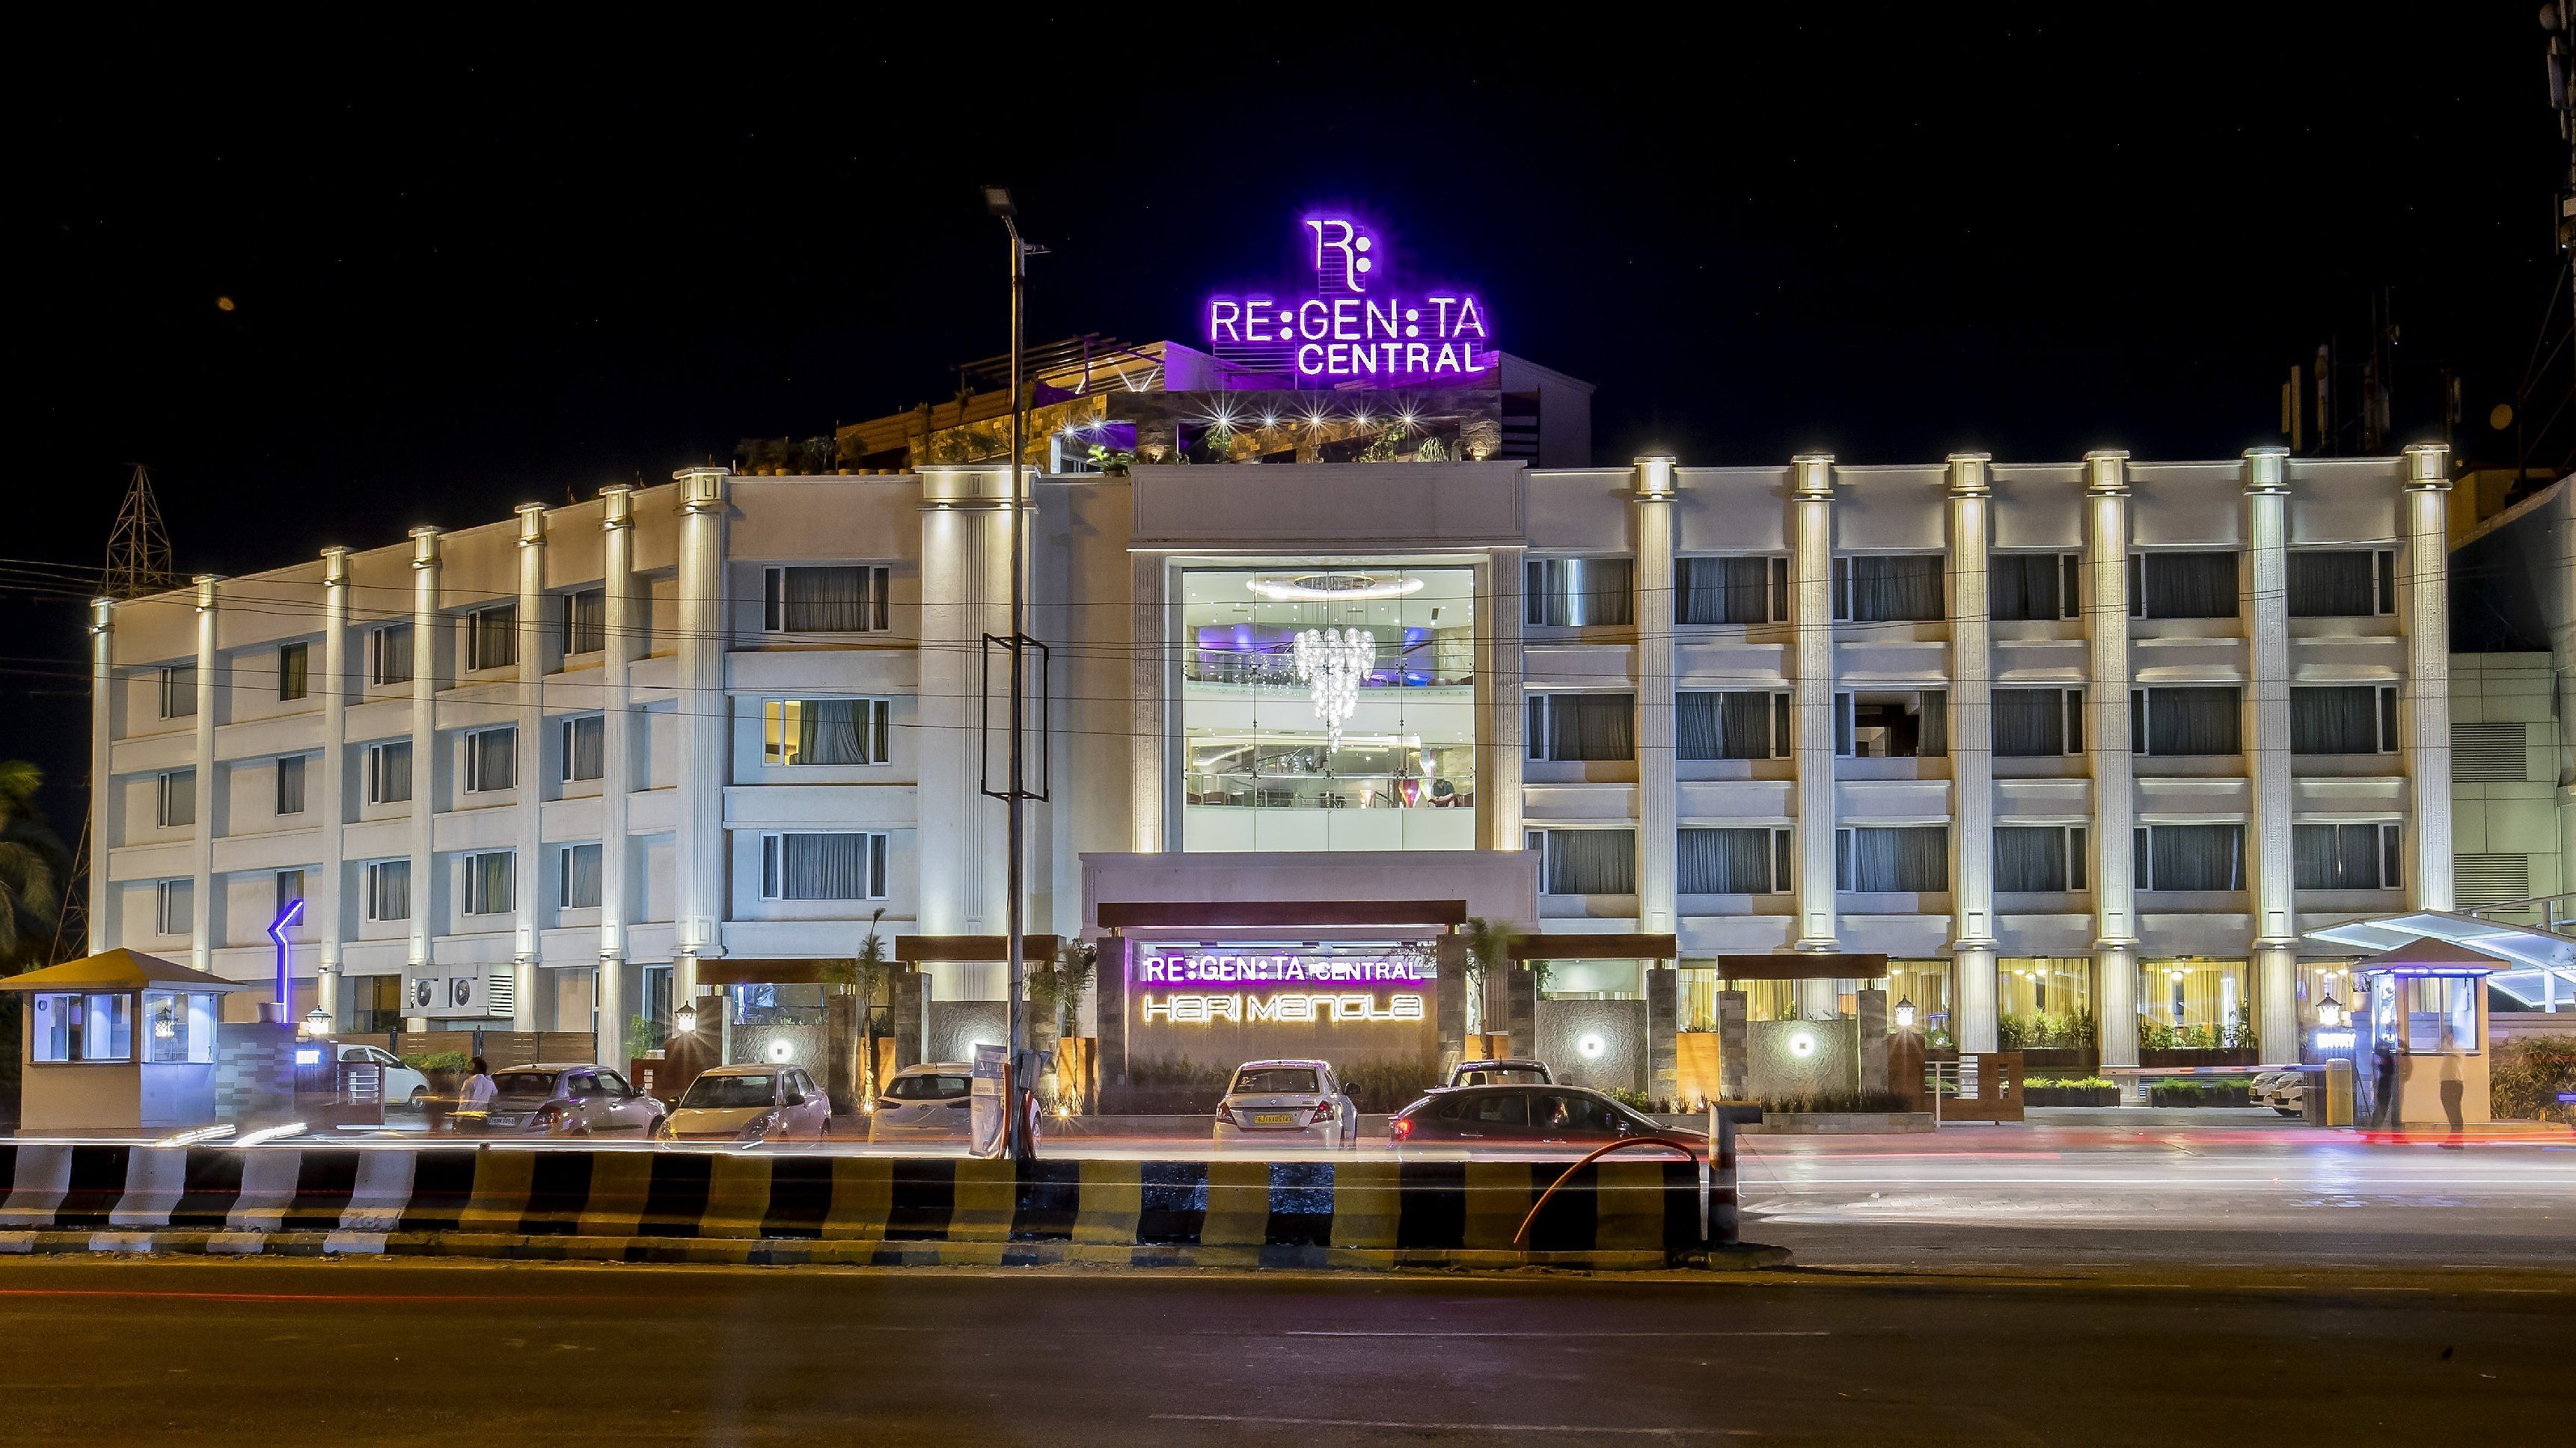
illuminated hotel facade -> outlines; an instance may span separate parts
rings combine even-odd
[[[1105,1088],[1198,1038],[1249,1050],[1441,1050],[1477,1023],[1591,1081],[1672,1096],[1674,1033],[1706,1025],[1725,962],[1798,955],[1886,957],[1883,977],[1749,982],[1757,1015],[1848,1013],[1863,984],[1912,1003],[1935,1048],[2061,1047],[2101,1062],[2296,1058],[2338,963],[2300,939],[2314,924],[2451,904],[2444,523],[2449,459],[2434,446],[2386,459],[2075,460],[1847,467],[1820,455],[1749,467],[1547,465],[1588,451],[1587,388],[1485,349],[1483,374],[1384,391],[1268,385],[1241,360],[1169,345],[1127,353],[1122,386],[1048,389],[1025,519],[1032,632],[1048,645],[1049,800],[1031,808],[1031,930],[1106,943],[1091,1019]],[[871,922],[922,969],[895,1003],[916,1054],[945,1059],[999,1023],[1002,809],[983,793],[985,636],[1007,633],[1010,472],[992,460],[943,464],[923,427],[892,466],[681,470],[672,481],[319,559],[96,610],[92,948],[131,946],[251,981],[275,970],[266,929],[290,897],[298,1014],[318,1000],[346,1031],[477,1022],[596,1033],[602,1060],[624,1060],[628,1019],[725,987],[744,1042],[796,1028],[824,961],[854,955]],[[1471,917],[1512,923],[1531,962],[1465,1003],[1453,928]],[[866,425],[844,431],[841,459],[867,461]]]

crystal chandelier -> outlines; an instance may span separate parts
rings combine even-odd
[[[1326,725],[1329,747],[1337,747],[1344,725],[1355,711],[1359,686],[1376,664],[1377,642],[1372,631],[1357,627],[1308,629],[1296,634],[1293,659],[1297,678],[1309,686],[1316,715]]]

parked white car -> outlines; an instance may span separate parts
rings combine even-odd
[[[724,1140],[748,1143],[793,1139],[822,1140],[827,1133],[830,1111],[827,1094],[799,1067],[755,1064],[737,1064],[710,1069],[693,1080],[657,1134],[671,1140]]]
[[[917,1139],[964,1139],[970,1134],[972,1067],[967,1062],[924,1063],[899,1070],[886,1084],[870,1117],[869,1138],[871,1143]]]
[[[339,1060],[345,1065],[372,1065],[381,1069],[381,1100],[388,1106],[424,1107],[432,1090],[425,1074],[404,1064],[388,1051],[375,1046],[344,1043],[339,1049]]]
[[[2306,1072],[2299,1070],[2282,1070],[2259,1073],[2249,1083],[2249,1095],[2253,1105],[2272,1107],[2279,1115],[2300,1117],[2305,1111]]]
[[[1240,1144],[1318,1146],[1330,1149],[1355,1146],[1358,1138],[1358,1112],[1329,1063],[1319,1060],[1288,1059],[1247,1062],[1239,1067],[1215,1113],[1214,1138],[1218,1145]]]

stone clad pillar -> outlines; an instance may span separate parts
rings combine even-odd
[[[624,484],[601,488],[604,563],[602,680],[601,689],[603,762],[600,799],[602,871],[598,948],[597,1055],[602,1062],[623,1062],[625,1001],[623,990],[630,908],[628,887],[632,865],[629,826],[631,745],[628,670],[636,627],[632,575],[632,489]]]
[[[2096,1000],[2101,1064],[2108,1066],[2137,1065],[2136,974],[2139,924],[2135,910],[2132,835],[2135,796],[2130,742],[2128,553],[2129,541],[2127,453],[2118,449],[2087,453],[2084,463],[2087,492],[2083,608],[2089,660],[2086,754],[2093,786],[2092,881],[2095,903]]]
[[[412,619],[412,794],[409,819],[411,888],[407,959],[416,968],[432,962],[434,922],[446,896],[435,871],[433,826],[440,774],[435,725],[436,694],[439,682],[452,668],[440,606],[440,530],[431,526],[410,530],[414,545]]]
[[[1635,461],[1637,683],[1635,736],[1639,804],[1636,877],[1639,895],[1639,930],[1657,935],[1676,930],[1677,792],[1674,635],[1675,577],[1673,520],[1674,458],[1648,455]]]
[[[1997,1048],[1997,947],[1993,909],[1994,810],[1991,735],[1991,625],[1988,562],[1992,522],[1991,458],[1986,453],[1959,453],[1947,459],[1950,565],[1947,570],[1950,643],[1950,767],[1952,775],[1952,844],[1953,948],[1958,1038],[1962,1052],[1991,1052]]]
[[[115,946],[109,927],[112,917],[109,860],[113,842],[120,837],[112,831],[108,805],[115,792],[109,787],[114,775],[114,600],[101,596],[91,601],[91,778],[88,830],[92,862],[88,872],[87,951],[94,955]]]
[[[719,465],[680,469],[673,475],[680,486],[677,679],[680,704],[679,823],[675,848],[678,902],[675,921],[674,1000],[690,1000],[698,994],[698,962],[724,955],[720,931],[725,877],[723,807],[731,705],[726,669],[729,621],[724,610],[724,568],[728,469]]]
[[[1166,753],[1172,733],[1172,650],[1168,595],[1168,563],[1158,552],[1132,555],[1132,675],[1130,829],[1130,850],[1141,854],[1181,848],[1179,839],[1165,840],[1171,777],[1179,771]]]
[[[2244,703],[2244,731],[2249,754],[2252,802],[2247,865],[2253,917],[2253,1009],[2261,1058],[2266,1064],[2298,1061],[2297,958],[2293,849],[2293,789],[2290,724],[2287,564],[2289,488],[2284,447],[2257,447],[2244,453],[2245,532],[2249,566],[2247,611],[2248,681]]]
[[[347,819],[346,715],[354,684],[350,660],[350,590],[347,547],[334,547],[323,550],[324,632],[320,687],[322,726],[318,781],[308,771],[309,806],[320,818],[319,868],[307,881],[307,924],[318,941],[318,1004],[337,1023],[343,1021],[341,991],[346,925],[345,897],[347,882],[343,836]]]
[[[1834,630],[1831,594],[1835,473],[1831,454],[1803,454],[1792,459],[1791,498],[1793,667],[1793,741],[1798,850],[1796,949],[1831,952],[1839,947],[1835,873],[1836,761],[1834,730]]]
[[[545,583],[546,507],[527,503],[514,510],[519,518],[517,626],[517,731],[515,766],[516,821],[512,1030],[526,1033],[539,1029],[537,1000],[540,978],[539,900],[542,856],[541,810],[544,788],[543,682],[546,668]]]
[[[215,750],[217,709],[223,697],[216,684],[222,661],[218,638],[219,604],[217,574],[195,576],[197,630],[195,685],[196,703],[193,734],[195,828],[191,840],[192,905],[190,962],[198,971],[212,970],[214,894],[218,884],[213,869],[213,846],[218,824],[215,785],[219,767]]]
[[[2401,519],[2404,535],[2398,567],[2398,608],[2406,643],[2407,672],[2400,736],[2411,795],[2408,897],[2413,910],[2448,911],[2455,907],[2448,702],[2447,519],[2450,462],[2447,446],[2417,443],[2404,449],[2405,489]],[[2562,732],[2571,729],[2571,721],[2560,721]]]

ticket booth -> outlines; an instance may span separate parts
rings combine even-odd
[[[2362,985],[2355,1075],[2363,1122],[2376,1125],[2450,1129],[2490,1121],[2487,980],[2503,964],[2493,957],[2445,940],[2419,939],[2356,963],[2352,974]]]
[[[216,1120],[218,997],[247,986],[132,950],[119,949],[0,980],[0,988],[22,996],[22,1129],[30,1133],[133,1132],[211,1126]]]

